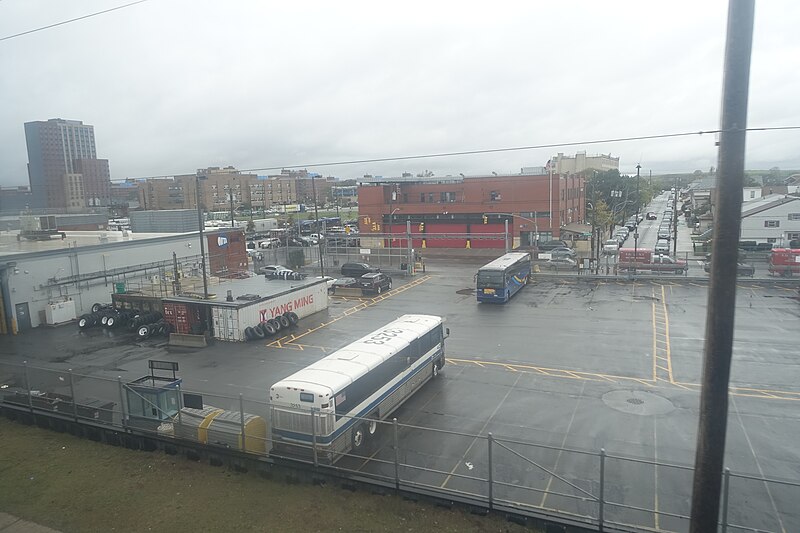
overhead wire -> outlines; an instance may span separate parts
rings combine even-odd
[[[64,25],[81,20],[129,7],[148,1],[149,0],[137,0],[130,3],[99,11],[78,17],[28,30],[16,34],[0,37],[0,41],[6,41],[18,37],[42,31],[48,29]]]
[[[396,156],[311,163],[258,167],[239,169],[239,172],[252,172],[299,168],[310,168],[401,161],[496,153],[533,150],[538,149],[566,147],[635,141],[672,138],[721,133],[721,129],[624,137],[553,143],[514,147],[493,148],[411,155]],[[758,127],[746,128],[745,131],[773,131],[800,130],[800,126],[776,126],[774,127]],[[152,178],[168,178],[176,175],[193,174],[191,172],[158,175],[140,176],[128,178],[136,180]]]

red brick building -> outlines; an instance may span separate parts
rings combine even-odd
[[[386,239],[374,234],[392,234],[405,235],[410,221],[413,248],[428,248],[504,248],[504,240],[497,236],[504,233],[507,220],[513,247],[526,246],[535,241],[537,233],[540,240],[558,239],[561,235],[561,228],[567,224],[585,221],[585,183],[583,175],[530,175],[529,174],[468,177],[411,177],[364,180],[359,187],[359,227],[362,243],[372,246],[386,246]],[[393,245],[404,246],[399,237],[393,240]],[[478,234],[492,234],[492,238],[479,238]],[[377,244],[369,239],[372,234],[378,238]],[[445,233],[452,238],[442,238]]]

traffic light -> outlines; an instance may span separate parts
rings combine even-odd
[[[488,224],[488,217],[487,215],[484,215],[482,216],[483,224]]]

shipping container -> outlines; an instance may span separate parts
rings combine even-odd
[[[246,341],[244,330],[260,323],[277,317],[289,311],[296,313],[300,319],[328,308],[328,301],[327,282],[321,281],[256,301],[252,302],[236,302],[228,303],[216,302],[211,304],[215,338],[227,341]]]

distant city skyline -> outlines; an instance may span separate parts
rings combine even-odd
[[[0,79],[0,95],[8,104],[0,112],[0,187],[23,185],[29,181],[23,123],[58,117],[82,120],[102,131],[103,156],[111,161],[111,179],[186,174],[205,167],[232,165],[241,170],[296,167],[348,180],[367,174],[389,176],[430,171],[438,175],[512,173],[523,167],[541,166],[556,153],[612,154],[620,159],[620,172],[632,175],[638,162],[645,173],[692,172],[718,166],[715,134],[669,139],[582,144],[524,151],[334,166],[316,163],[374,159],[712,130],[718,129],[727,10],[727,1],[653,3],[622,0],[602,3],[573,2],[485,4],[407,2],[388,16],[384,6],[316,3],[313,7],[245,2],[222,6],[209,0],[150,2],[1,42],[0,68],[11,74]],[[800,54],[793,23],[800,18],[800,4],[787,0],[776,0],[756,5],[748,126],[800,126],[800,112],[794,100],[800,86],[800,72],[790,67]],[[39,2],[3,2],[0,38],[96,11],[97,1],[77,0],[43,7]],[[750,169],[800,168],[800,131],[749,133],[745,165]]]

